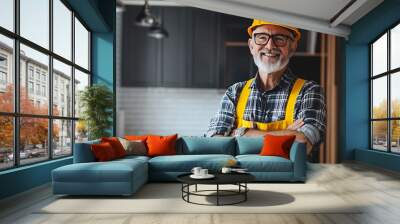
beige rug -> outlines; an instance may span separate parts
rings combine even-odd
[[[182,200],[181,195],[181,185],[177,183],[151,183],[146,185],[132,197],[75,197],[67,196],[59,197],[55,200],[39,209],[36,213],[122,213],[360,213],[360,209],[354,204],[347,202],[324,188],[315,184],[285,184],[279,183],[267,184],[263,183],[257,184],[249,184],[248,201],[236,205],[220,206],[209,206],[190,204]],[[201,197],[193,196],[191,200],[202,203],[215,203],[215,197]],[[215,188],[213,185],[201,185],[198,190],[205,190]],[[231,197],[226,197],[221,201],[226,203],[239,198]]]

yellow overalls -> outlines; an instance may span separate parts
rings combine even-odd
[[[294,122],[294,116],[296,100],[306,80],[301,79],[297,79],[292,89],[287,102],[285,114],[285,119],[268,123],[249,121],[243,119],[245,109],[250,93],[250,86],[254,79],[254,78],[247,81],[243,89],[240,94],[238,102],[236,108],[236,127],[238,128],[242,127],[251,128],[256,128],[263,131],[268,131],[285,130],[288,126]]]

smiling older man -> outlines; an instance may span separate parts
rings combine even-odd
[[[317,83],[297,78],[288,68],[289,61],[296,50],[301,34],[297,28],[258,20],[254,20],[248,31],[250,37],[248,41],[249,49],[258,68],[258,72],[253,79],[237,83],[228,88],[221,101],[220,109],[210,122],[207,136],[262,136],[266,134],[279,135],[296,135],[296,141],[306,142],[309,153],[314,145],[318,144],[324,139],[326,112],[323,90]]]

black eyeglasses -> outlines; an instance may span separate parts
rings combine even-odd
[[[283,47],[287,45],[289,39],[293,41],[293,38],[287,35],[281,34],[276,34],[272,35],[267,33],[254,33],[253,36],[253,38],[256,44],[259,45],[266,45],[271,38],[273,42],[277,47]]]

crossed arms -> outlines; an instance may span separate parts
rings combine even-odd
[[[296,121],[284,130],[274,131],[262,131],[255,128],[248,128],[243,136],[264,136],[265,134],[278,135],[296,135],[296,141],[307,143],[308,152],[311,151],[313,145],[317,145],[322,142],[325,130],[326,114],[325,100],[322,88],[314,82],[307,82],[304,86],[298,104],[295,115]],[[236,128],[235,126],[236,116],[236,101],[243,85],[243,83],[237,83],[228,88],[222,99],[220,108],[215,116],[211,119],[208,131],[206,135],[209,136],[226,136],[233,135]]]
[[[278,135],[295,135],[296,137],[295,141],[306,143],[307,147],[307,154],[308,152],[309,154],[312,149],[313,144],[310,141],[304,134],[303,132],[297,130],[301,128],[304,124],[304,123],[303,119],[298,119],[300,120],[297,120],[286,129],[285,130],[273,131],[264,131],[254,128],[248,128],[245,132],[243,136],[250,137],[252,137],[263,136],[267,134],[280,136]],[[234,136],[235,130],[237,129],[233,129],[229,136]],[[219,136],[221,137],[225,135],[216,134],[215,137]]]

